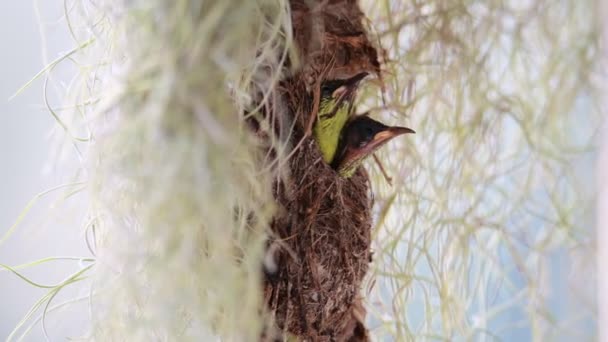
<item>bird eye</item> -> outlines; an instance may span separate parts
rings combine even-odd
[[[358,142],[358,147],[363,147],[373,140],[374,134],[373,129],[369,127],[365,127],[361,132],[361,138]]]

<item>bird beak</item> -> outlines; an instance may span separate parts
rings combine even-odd
[[[355,85],[355,86],[369,74],[366,72],[362,72],[358,74],[345,81],[345,84],[348,85]]]
[[[338,99],[338,103],[346,99],[350,99],[354,93],[358,86],[358,84],[369,74],[366,72],[362,72],[345,81],[344,85],[341,86],[334,91],[332,95],[333,98]]]
[[[407,127],[393,126],[394,127],[389,127],[385,130],[377,133],[373,138],[372,143],[379,141],[380,144],[382,144],[397,136],[404,134],[415,134],[415,131]]]
[[[373,140],[364,147],[365,152],[370,154],[372,153],[392,139],[400,135],[407,134],[413,134],[416,132],[410,128],[404,127],[394,126],[392,127],[387,127],[387,129],[379,132],[374,136]]]
[[[356,150],[351,152],[353,154],[347,158],[356,159],[366,157],[372,154],[376,151],[382,146],[392,139],[398,136],[405,134],[413,134],[416,132],[410,128],[404,127],[394,126],[392,127],[388,127],[384,130],[377,133],[373,138],[373,140],[366,145]]]

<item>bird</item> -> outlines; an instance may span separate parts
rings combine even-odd
[[[320,99],[318,113],[313,128],[313,136],[317,143],[323,159],[325,163],[330,164],[334,158],[337,150],[341,132],[352,113],[354,99],[356,90],[359,84],[368,74],[367,72],[362,72],[346,80],[331,80],[323,82],[321,89]]]
[[[347,122],[342,130],[338,148],[331,165],[341,178],[350,178],[366,158],[371,155],[390,140],[400,135],[408,133],[412,134],[416,132],[408,127],[392,126],[388,126],[371,118],[366,114],[362,114],[356,116]]]

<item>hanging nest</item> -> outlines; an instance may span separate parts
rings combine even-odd
[[[291,122],[289,141],[292,148],[288,163],[289,175],[274,184],[275,197],[280,209],[273,222],[269,249],[275,268],[266,274],[264,299],[277,329],[295,335],[301,340],[318,341],[368,341],[364,320],[365,314],[359,293],[372,256],[370,249],[372,199],[367,172],[361,168],[349,179],[340,178],[335,171],[322,160],[317,144],[310,134],[318,106],[320,85],[326,80],[345,79],[362,72],[380,77],[380,68],[376,50],[368,39],[363,23],[364,17],[356,1],[313,1],[295,0],[290,2],[292,11],[293,31],[298,50],[301,66],[292,76],[282,82],[280,100],[286,110],[273,113],[288,116],[272,122]],[[272,336],[267,330],[266,340]]]

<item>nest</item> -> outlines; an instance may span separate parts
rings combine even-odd
[[[284,210],[284,214],[277,218],[272,226],[281,251],[276,255],[278,272],[268,277],[265,296],[268,307],[274,312],[276,323],[279,327],[299,336],[309,338],[314,341],[346,340],[358,330],[364,331],[362,324],[364,313],[358,300],[358,294],[370,260],[371,201],[369,195],[367,174],[361,168],[350,180],[336,177],[335,171],[322,162],[315,141],[308,138],[299,151],[292,159],[291,166],[293,173],[290,183],[278,190],[278,199]]]
[[[278,329],[294,334],[303,340],[322,341],[368,341],[364,320],[365,314],[359,293],[371,259],[370,245],[372,200],[367,173],[361,168],[351,178],[343,179],[322,160],[317,144],[310,136],[311,125],[316,115],[319,85],[325,80],[348,78],[363,71],[380,76],[376,50],[368,40],[363,24],[363,15],[355,1],[343,1],[291,1],[294,35],[303,65],[296,74],[281,83],[282,100],[288,110],[273,114],[288,116],[275,121],[293,123],[289,142],[294,147],[289,160],[289,176],[275,183],[275,198],[281,209],[272,224],[272,238],[269,244],[269,250],[276,262],[277,268],[265,278],[265,302]]]

